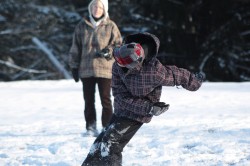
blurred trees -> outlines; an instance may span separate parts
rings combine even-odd
[[[247,0],[155,0],[109,0],[109,10],[110,16],[117,24],[120,29],[123,36],[134,32],[147,31],[156,35],[160,38],[161,44],[159,58],[164,64],[174,64],[180,67],[187,68],[192,71],[202,71],[206,73],[209,81],[250,81],[250,73],[250,2]],[[87,6],[90,1],[74,0],[57,1],[47,0],[1,0],[0,5],[0,80],[46,79],[60,79],[64,78],[63,74],[59,72],[45,54],[33,41],[34,37],[38,38],[44,45],[57,59],[68,71],[67,58],[68,51],[71,45],[72,35],[75,25],[80,21],[81,17],[87,17],[88,13]]]

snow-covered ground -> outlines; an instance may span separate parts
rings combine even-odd
[[[158,117],[154,117],[151,123],[144,125],[124,149],[123,156],[123,166],[205,166],[250,166],[250,82],[244,83],[204,83],[200,90],[196,92],[190,92],[183,89],[179,89],[172,87],[163,87],[162,100],[170,104],[170,108],[168,112]],[[0,166],[79,166],[86,156],[95,137],[82,137],[81,135],[85,130],[85,125],[83,113],[84,104],[82,98],[81,83],[76,83],[72,80],[62,80],[58,81],[34,81],[0,82]],[[97,110],[101,109],[99,97],[97,92],[96,99]],[[100,110],[98,113],[98,129],[101,130],[100,115]]]

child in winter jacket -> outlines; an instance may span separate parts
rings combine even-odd
[[[124,45],[113,50],[113,55],[116,61],[113,65],[112,72],[112,90],[114,98],[114,113],[109,124],[102,133],[98,136],[93,144],[87,157],[81,166],[118,166],[122,165],[122,151],[125,146],[144,123],[149,123],[153,116],[157,116],[168,110],[169,105],[163,102],[160,102],[160,98],[162,91],[162,86],[181,86],[190,91],[195,91],[199,89],[205,77],[203,73],[194,74],[185,69],[179,68],[172,66],[164,65],[156,58],[160,43],[158,39],[155,35],[148,33],[138,33],[127,36],[124,40]]]

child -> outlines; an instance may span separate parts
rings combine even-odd
[[[81,166],[118,166],[122,165],[122,151],[125,146],[144,123],[149,123],[153,116],[157,116],[168,110],[169,105],[163,102],[160,102],[160,98],[162,90],[162,86],[181,86],[190,91],[194,91],[198,90],[202,83],[205,76],[201,73],[193,74],[185,69],[179,68],[175,66],[162,65],[156,57],[157,55],[160,43],[157,37],[149,33],[139,33],[137,34],[129,35],[124,40],[124,45],[119,48],[114,48],[113,55],[116,61],[113,65],[112,72],[112,90],[114,98],[114,114],[109,124],[101,134],[97,138],[93,144],[87,157]]]

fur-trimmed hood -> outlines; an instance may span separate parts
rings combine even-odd
[[[145,44],[149,47],[151,47],[151,50],[148,55],[150,55],[144,59],[147,61],[150,61],[152,58],[157,56],[159,50],[160,44],[160,42],[158,38],[154,35],[147,32],[140,32],[142,33],[137,33],[129,35],[124,38],[123,43],[126,44],[133,42],[140,43],[141,45]]]

